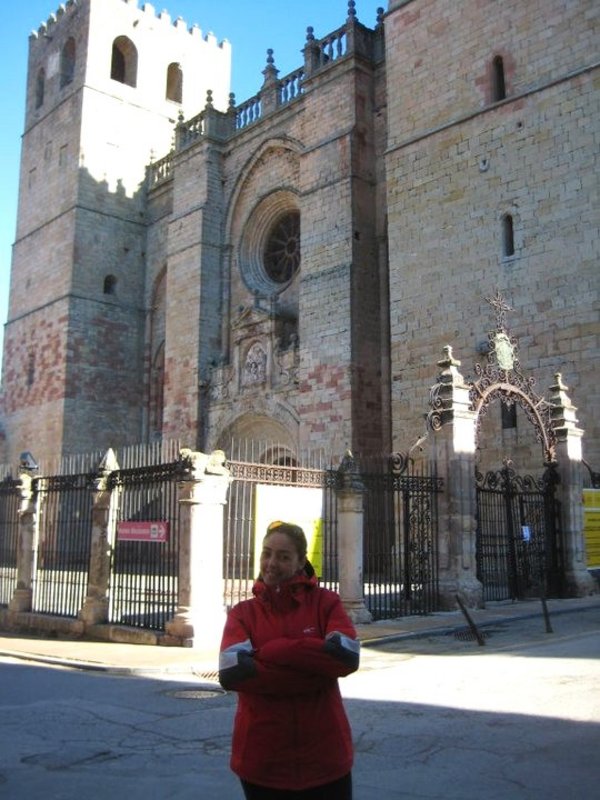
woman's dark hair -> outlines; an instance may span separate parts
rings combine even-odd
[[[308,548],[305,534],[302,528],[295,524],[278,520],[272,522],[268,525],[264,540],[266,541],[271,534],[280,533],[287,535],[291,539],[300,559],[306,559],[304,570],[305,574],[311,577],[315,574],[314,569],[306,557]]]

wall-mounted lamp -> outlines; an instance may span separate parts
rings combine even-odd
[[[32,471],[36,471],[39,469],[39,465],[33,456],[30,451],[25,451],[20,454],[19,464],[21,469]]]

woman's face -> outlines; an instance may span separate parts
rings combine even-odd
[[[304,567],[306,559],[300,557],[292,539],[285,533],[274,532],[265,537],[260,558],[260,572],[264,582],[269,586],[276,586],[289,579],[299,572]]]

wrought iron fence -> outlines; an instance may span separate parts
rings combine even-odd
[[[7,476],[0,484],[0,605],[8,605],[13,595],[17,585],[17,554],[19,525],[20,481]]]
[[[427,462],[416,463],[398,456],[390,459],[370,459],[362,463],[361,476],[365,486],[364,509],[364,582],[365,602],[374,620],[431,613],[439,608],[438,573],[438,531],[437,498],[443,487],[443,482],[436,474],[435,465]]]
[[[306,519],[313,549],[310,553],[322,585],[338,589],[338,519],[337,496],[340,472],[329,463],[322,452],[295,455],[288,448],[273,444],[236,442],[230,447],[228,465],[232,479],[224,514],[223,593],[226,607],[248,597],[258,570],[256,547],[268,523],[276,518]],[[110,576],[108,622],[161,631],[177,609],[179,562],[179,517],[178,484],[185,466],[178,458],[165,462],[165,452],[172,456],[175,450],[162,447],[138,452],[131,449],[119,456],[128,466],[110,473],[109,484],[115,494],[111,527],[116,530]],[[437,607],[437,495],[442,486],[434,471],[386,458],[361,463],[358,468],[364,483],[364,590],[366,602],[375,619],[430,612]],[[70,475],[61,474],[32,480],[41,520],[34,572],[33,611],[75,617],[85,602],[90,556],[93,492],[97,469]],[[0,488],[2,511],[0,517],[0,572],[3,602],[9,602],[16,578],[18,482],[5,481]],[[147,535],[133,540],[118,534],[126,523],[167,523],[170,533],[164,541]],[[76,464],[88,466],[92,462],[84,459]]]
[[[34,479],[32,484],[38,508],[42,510],[38,515],[40,521],[33,583],[32,608],[34,612],[70,617],[76,617],[84,602],[87,588],[90,552],[90,539],[93,499],[90,488],[93,475],[87,474],[63,475]]]
[[[117,536],[114,544],[109,593],[109,622],[154,630],[163,630],[167,620],[175,614],[177,608],[179,557],[179,510],[177,484],[182,472],[182,465],[179,460],[170,463],[120,470],[111,476],[111,487],[119,493],[116,523]],[[119,523],[130,522],[167,523],[167,535],[164,541],[159,537],[152,538],[152,534],[140,534],[143,538],[136,540],[120,537]]]

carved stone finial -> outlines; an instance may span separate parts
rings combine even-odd
[[[558,440],[562,440],[574,435],[579,437],[583,433],[578,427],[577,408],[573,403],[568,393],[568,386],[563,382],[561,372],[556,372],[555,377],[556,383],[550,387],[550,401],[552,428]]]
[[[221,450],[216,450],[208,454],[202,452],[194,451],[189,448],[181,448],[179,455],[180,461],[185,470],[187,476],[186,480],[202,480],[205,475],[229,476],[230,472],[226,465],[226,458],[225,453]]]
[[[561,391],[567,391],[569,387],[565,384],[564,383],[562,379],[562,375],[560,372],[556,372],[555,375],[556,384],[557,388]]]
[[[342,472],[347,472],[354,471],[355,467],[355,463],[353,455],[350,449],[346,449],[346,450],[340,464],[339,471]]]
[[[214,475],[229,475],[229,471],[226,465],[226,457],[224,451],[220,450],[215,450],[210,454],[208,462],[206,466],[206,473]]]
[[[273,56],[274,50],[270,48],[267,51],[266,68],[261,72],[264,76],[264,86],[271,86],[275,84],[279,70],[275,66],[275,61]]]
[[[311,42],[315,40],[314,33],[314,29],[312,26],[308,26],[307,29],[306,38],[307,42]]]
[[[451,345],[445,345],[443,348],[444,357],[436,363],[441,369],[448,369],[452,367],[458,367],[461,365],[461,361],[453,357],[453,349]]]
[[[384,15],[385,13],[384,8],[380,7],[379,6],[376,10],[377,17],[376,18],[376,27],[379,28],[383,25],[384,21]]]
[[[348,0],[348,21],[355,21],[356,19],[356,11],[355,7],[356,5],[355,0]]]
[[[213,108],[213,93],[211,89],[208,89],[207,92],[206,102],[205,107],[208,108]]]
[[[561,408],[564,410],[576,410],[568,393],[569,387],[564,383],[561,372],[555,372],[555,379],[556,383],[550,387],[550,400],[555,410]]]
[[[229,96],[229,110],[235,109],[235,104],[236,106],[235,99],[235,93],[230,91]]]
[[[115,471],[119,469],[119,465],[115,454],[112,448],[109,448],[103,457],[98,466],[98,472],[106,473]]]
[[[341,485],[343,489],[358,492],[364,490],[364,485],[361,478],[358,466],[350,449],[346,449],[338,470],[338,474],[341,480]]]

